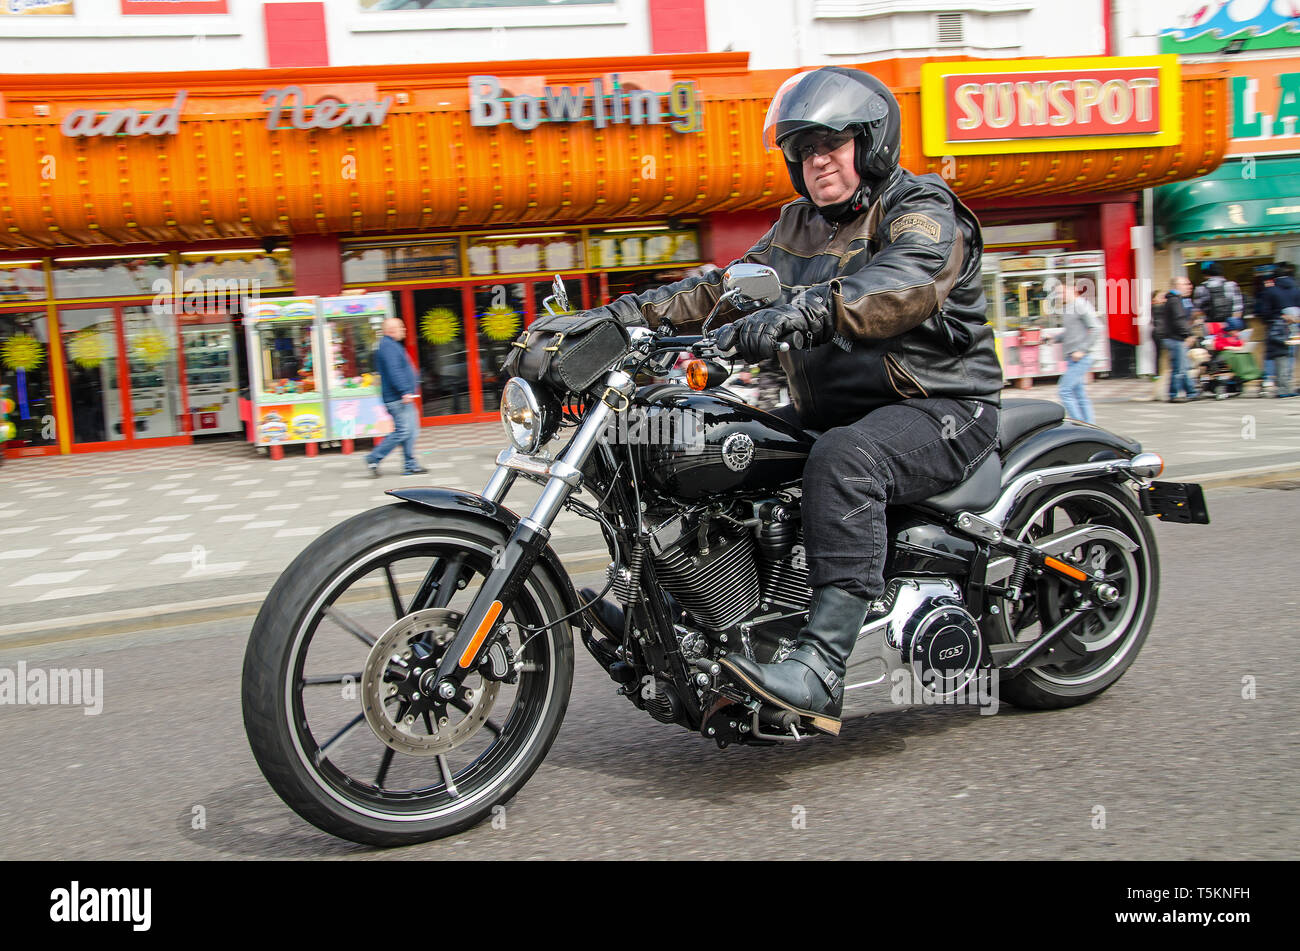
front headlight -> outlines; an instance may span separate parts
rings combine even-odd
[[[544,429],[543,409],[532,388],[524,380],[513,376],[503,387],[500,410],[504,428],[513,445],[523,452],[532,454],[540,448]]]

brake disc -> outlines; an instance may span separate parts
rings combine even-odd
[[[373,644],[363,672],[361,686],[363,710],[368,723],[377,736],[394,751],[414,756],[437,756],[455,749],[477,733],[489,716],[499,690],[499,682],[483,679],[479,686],[461,685],[455,698],[465,710],[435,694],[434,674],[448,644],[452,641],[464,616],[445,607],[418,611],[397,621]]]

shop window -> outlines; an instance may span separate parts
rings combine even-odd
[[[123,309],[123,324],[125,333],[134,438],[145,439],[176,436],[182,432],[181,394],[176,347],[177,340],[175,317],[164,309],[131,307]]]
[[[43,313],[0,313],[0,443],[11,448],[55,445],[57,441],[56,418],[52,392],[47,315]]]
[[[477,236],[470,239],[467,253],[470,275],[551,273],[584,268],[581,241],[579,234],[557,231]]]
[[[474,287],[475,316],[482,397],[482,411],[497,412],[500,404],[500,395],[506,379],[501,369],[509,353],[511,344],[517,337],[524,324],[526,284],[521,283],[482,285]]]
[[[589,257],[593,268],[643,268],[656,265],[673,264],[699,264],[701,252],[698,232],[694,229],[674,229],[667,225],[655,226],[607,228],[590,232],[588,242]]]
[[[412,244],[374,243],[345,245],[342,254],[343,278],[345,284],[369,284],[388,281],[434,280],[461,276],[460,245],[456,238]]]
[[[43,263],[39,260],[0,263],[0,304],[30,301],[44,300],[47,296]]]
[[[237,400],[238,394],[237,361],[232,320],[225,313],[179,314],[186,378],[186,389],[189,399],[190,431],[195,434],[236,432],[241,429]]]
[[[168,254],[160,252],[133,256],[96,256],[77,258],[55,258],[53,264],[53,281],[55,297],[59,299],[92,298],[155,295],[162,290],[172,291],[173,273]]]
[[[125,438],[118,367],[115,311],[110,308],[60,309],[59,326],[67,371],[74,442],[81,444],[121,440]]]
[[[288,248],[280,248],[268,254],[258,249],[211,252],[182,252],[180,256],[180,292],[183,296],[187,313],[221,308],[233,311],[245,297],[258,297],[262,292],[292,289],[294,281],[292,251]]]
[[[422,401],[422,413],[426,417],[471,413],[472,409],[468,376],[468,360],[461,289],[457,288],[426,289],[412,292]]]

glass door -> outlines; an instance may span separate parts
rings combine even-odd
[[[41,454],[40,449],[57,446],[57,428],[50,365],[48,322],[45,312],[0,313],[0,447],[22,454]]]
[[[68,380],[73,443],[80,445],[121,442],[128,438],[123,423],[125,416],[124,405],[128,397],[121,386],[119,370],[119,339],[115,308],[59,309],[59,328]]]
[[[465,329],[464,296],[460,286],[415,289],[409,293],[410,312],[407,316],[408,327],[413,327],[415,334],[423,418],[469,414],[473,412],[469,374],[469,355]]]
[[[173,315],[161,308],[126,307],[122,310],[130,388],[130,404],[132,417],[131,438],[145,440],[182,435],[185,430],[180,379],[178,368],[176,323]]]
[[[236,432],[243,428],[239,416],[235,338],[230,315],[222,312],[180,315],[180,335],[185,374],[186,411],[189,417],[189,431],[196,435]]]
[[[480,285],[473,288],[482,406],[483,413],[495,413],[499,411],[501,393],[505,382],[502,367],[511,349],[511,344],[518,336],[525,324],[528,307],[526,283]]]

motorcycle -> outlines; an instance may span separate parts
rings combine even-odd
[[[501,415],[510,440],[481,494],[436,486],[389,490],[396,502],[356,515],[315,540],[276,581],[252,628],[243,666],[242,702],[247,735],[260,769],[279,796],[303,818],[335,836],[383,847],[445,837],[477,824],[517,793],[539,767],[561,728],[574,676],[574,633],[624,697],[655,720],[697,732],[722,746],[805,742],[816,728],[791,711],[768,705],[722,675],[718,659],[733,650],[764,663],[778,661],[791,651],[810,599],[800,514],[802,469],[818,436],[718,390],[729,373],[708,331],[716,307],[699,335],[678,335],[670,324],[627,331],[625,352],[579,393],[515,376],[504,385]],[[1101,695],[1131,666],[1152,627],[1159,591],[1159,559],[1148,517],[1201,524],[1210,520],[1200,486],[1155,481],[1164,466],[1159,456],[1103,428],[1068,419],[1054,402],[1009,398],[1002,403],[998,446],[964,483],[918,504],[890,509],[885,590],[858,635],[844,680],[844,720],[899,707],[898,686],[917,688],[904,702],[945,702],[989,676],[1002,699],[1033,710],[1070,707]],[[581,599],[548,539],[561,510],[599,525],[610,555],[603,592]],[[727,269],[721,301],[744,313],[776,301],[782,290],[771,269],[742,263]],[[687,383],[636,384],[647,370],[662,376],[686,350],[694,355]],[[520,478],[541,488],[524,517],[503,504]],[[568,311],[558,276],[547,313]],[[542,448],[560,433],[568,437],[553,455]]]

